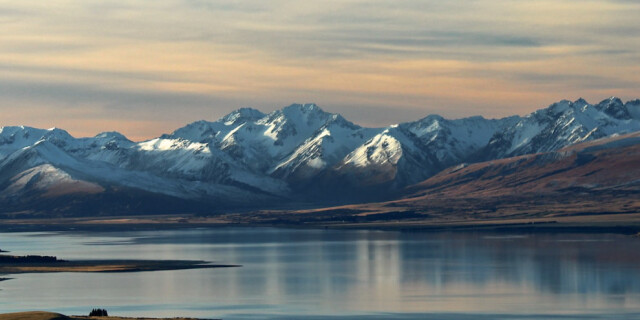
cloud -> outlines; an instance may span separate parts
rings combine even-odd
[[[634,0],[593,0],[578,2],[570,0],[475,0],[453,1],[419,0],[392,1],[378,0],[329,0],[325,1],[257,0],[165,0],[132,2],[0,0],[0,109],[5,115],[0,120],[20,122],[34,121],[34,113],[47,115],[39,123],[59,120],[70,124],[69,131],[74,132],[72,116],[104,125],[134,117],[146,117],[148,122],[134,124],[124,129],[143,137],[141,126],[148,126],[149,137],[158,131],[157,123],[169,126],[165,132],[196,119],[214,119],[238,107],[251,106],[267,111],[295,102],[315,101],[332,112],[343,112],[352,121],[367,125],[384,125],[437,112],[452,117],[481,114],[490,117],[529,112],[561,99],[583,97],[597,100],[614,94],[633,99],[640,86],[640,20],[640,5]]]

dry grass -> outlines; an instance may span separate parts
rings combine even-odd
[[[66,316],[61,314],[48,312],[35,311],[33,312],[24,312],[14,313],[0,314],[0,320],[69,320],[70,318]]]

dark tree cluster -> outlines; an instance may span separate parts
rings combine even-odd
[[[0,255],[0,263],[14,264],[17,263],[45,263],[64,262],[64,260],[59,260],[54,256],[39,256],[35,255],[19,256],[4,255]]]
[[[104,309],[94,308],[89,314],[90,317],[96,316],[99,317],[104,317],[108,316],[107,310]]]

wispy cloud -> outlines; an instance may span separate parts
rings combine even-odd
[[[613,94],[635,99],[640,85],[640,4],[633,0],[572,0],[472,0],[450,1],[422,0],[389,1],[377,0],[329,0],[325,1],[257,0],[175,0],[108,2],[94,0],[0,1],[0,125],[15,122],[47,127],[63,123],[76,135],[88,135],[110,128],[70,123],[74,113],[85,122],[108,125],[120,120],[122,131],[141,138],[153,136],[198,118],[214,119],[239,106],[253,106],[269,111],[292,102],[313,101],[334,112],[343,112],[353,121],[370,125],[382,125],[434,113],[452,117],[481,114],[489,117],[528,112],[559,99],[584,97],[595,101]],[[126,122],[135,117],[145,117],[145,122]]]

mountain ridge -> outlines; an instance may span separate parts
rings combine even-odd
[[[394,196],[405,187],[421,182],[454,165],[553,151],[575,144],[614,135],[640,131],[640,100],[623,101],[613,97],[591,105],[583,99],[573,101],[563,100],[524,116],[514,116],[497,119],[488,119],[478,116],[449,120],[437,115],[430,115],[418,120],[380,128],[361,127],[336,114],[326,112],[315,104],[294,104],[267,114],[252,108],[237,109],[215,121],[196,121],[159,137],[136,143],[117,132],[104,132],[88,138],[75,138],[61,128],[42,129],[20,126],[0,127],[0,203],[14,203],[21,198],[49,199],[51,195],[86,194],[111,190],[129,189],[152,194],[151,198],[171,197],[201,203],[204,211],[216,208],[269,206],[285,202],[333,203],[366,201]]]

